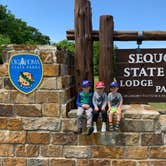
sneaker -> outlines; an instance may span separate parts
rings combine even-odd
[[[93,132],[94,128],[92,127],[88,127],[87,131],[87,135],[91,135]]]
[[[114,131],[113,125],[111,125],[113,124],[109,125],[109,131]]]
[[[77,134],[81,134],[82,132],[82,128],[78,128],[78,130],[73,133]]]
[[[107,124],[103,123],[102,124],[101,132],[106,132],[106,125]]]
[[[93,133],[97,133],[97,126],[95,125],[93,125]]]
[[[115,130],[118,130],[120,126],[120,124],[118,123],[116,123],[115,128]]]

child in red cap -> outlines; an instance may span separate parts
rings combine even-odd
[[[96,133],[97,131],[97,125],[96,125],[99,115],[100,112],[102,116],[102,123],[101,132],[106,132],[106,126],[107,116],[107,112],[105,108],[107,104],[107,94],[104,92],[105,86],[104,82],[100,82],[102,81],[96,83],[96,92],[94,92],[93,99],[94,110],[93,113],[93,123],[94,131],[92,132]]]

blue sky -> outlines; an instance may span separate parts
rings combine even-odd
[[[113,15],[114,19],[115,30],[136,30],[140,31],[145,30],[166,30],[166,0],[91,0],[93,27],[96,31],[99,27],[99,19],[100,15]],[[0,4],[7,5],[9,10],[18,18],[20,18],[25,21],[30,25],[36,27],[41,32],[49,36],[53,42],[57,42],[66,38],[66,29],[74,29],[74,0],[21,0],[0,0]],[[160,42],[143,42],[141,48],[152,47],[166,47],[166,42]],[[116,42],[115,44],[120,48],[137,48],[136,42]]]

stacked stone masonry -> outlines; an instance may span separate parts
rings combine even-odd
[[[77,135],[72,132],[76,129],[76,111],[72,109],[69,113],[67,118],[66,113],[73,107],[74,99],[74,65],[73,56],[64,51],[52,46],[36,46],[10,45],[3,50],[3,60],[4,64],[0,66],[0,166],[166,166],[166,111],[157,111],[147,105],[125,105],[123,108],[123,115],[121,129],[117,132],[109,132],[103,133],[99,132],[88,137],[84,132],[82,135]],[[18,53],[31,53],[39,55],[42,60],[44,69],[44,75],[42,83],[35,91],[28,95],[24,95],[17,91],[10,82],[7,69],[10,56]],[[101,127],[99,121],[98,131]]]

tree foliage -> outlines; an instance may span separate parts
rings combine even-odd
[[[50,43],[50,39],[48,36],[44,35],[35,28],[31,26],[28,26],[26,22],[22,20],[17,18],[8,10],[6,6],[0,5],[0,34],[4,36],[9,39],[12,44],[48,44]],[[6,43],[1,43],[4,44]]]
[[[75,53],[75,42],[71,42],[65,39],[57,43],[55,43],[55,46],[59,47],[57,48],[62,48],[73,54]]]

